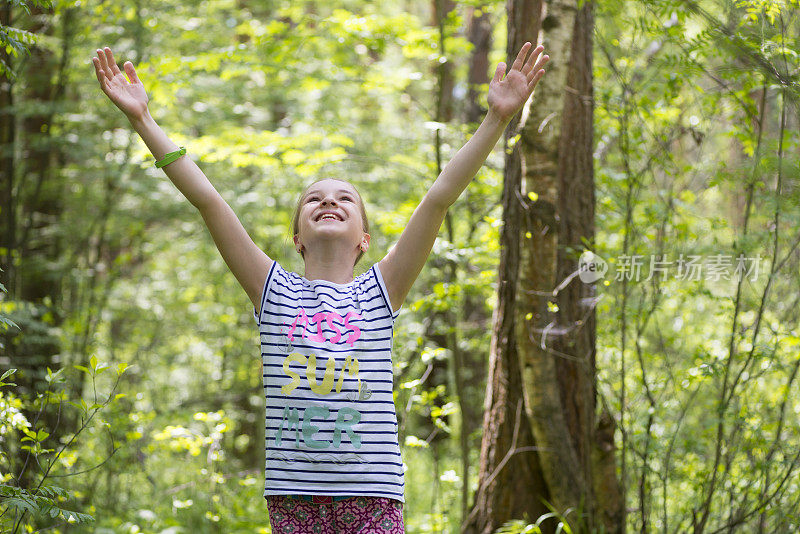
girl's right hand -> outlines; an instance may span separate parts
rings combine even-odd
[[[97,57],[93,57],[92,61],[95,67],[97,77],[103,91],[116,106],[130,119],[135,119],[141,117],[148,111],[147,106],[149,100],[142,83],[137,76],[131,61],[126,62],[123,66],[129,79],[120,71],[114,59],[112,51],[109,47],[97,50]]]

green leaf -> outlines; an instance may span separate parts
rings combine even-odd
[[[68,401],[69,403],[77,408],[82,410],[84,413],[89,411],[88,410],[88,406],[85,401],[84,399],[80,399],[80,403],[79,403],[75,401]]]
[[[9,326],[12,326],[18,330],[22,330],[17,323],[16,323],[7,317],[0,315],[0,323],[2,323]]]
[[[47,369],[47,374],[46,379],[48,383],[51,383],[58,378],[60,378],[60,376],[64,370],[64,368],[59,369],[54,373],[51,371],[49,367]],[[60,380],[58,381],[64,381],[62,380],[64,379]]]
[[[5,505],[13,507],[19,510],[24,510],[35,514],[36,508],[35,504],[28,501],[20,497],[13,497],[4,500],[3,502]]]

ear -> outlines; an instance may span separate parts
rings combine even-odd
[[[368,233],[364,233],[362,239],[362,244],[365,248],[365,250],[368,249],[371,237]]]

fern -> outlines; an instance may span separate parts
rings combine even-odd
[[[42,517],[48,516],[52,518],[62,517],[67,521],[73,523],[87,523],[95,521],[93,516],[61,508],[56,502],[56,497],[66,498],[70,495],[67,490],[56,486],[43,486],[31,492],[21,488],[0,483],[0,507],[3,513],[12,507],[21,512],[27,512]]]

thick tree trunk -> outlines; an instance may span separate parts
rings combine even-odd
[[[473,534],[490,534],[508,520],[525,518],[532,521],[548,511],[544,504],[533,494],[532,487],[545,487],[528,419],[524,414],[521,377],[515,337],[515,308],[517,275],[519,264],[519,180],[521,176],[518,148],[507,155],[506,176],[503,197],[504,226],[501,231],[501,255],[499,271],[498,304],[493,319],[493,328],[485,402],[479,473],[479,483],[472,510],[462,526],[462,532]]]
[[[593,500],[589,491],[591,478],[587,476],[582,451],[587,436],[577,424],[575,403],[585,403],[583,396],[564,390],[560,379],[563,361],[576,355],[558,352],[555,340],[568,335],[569,327],[559,323],[560,313],[553,307],[562,299],[553,295],[554,289],[561,281],[558,275],[559,237],[564,216],[560,211],[560,178],[566,171],[561,168],[559,139],[565,139],[565,128],[571,132],[575,126],[567,123],[574,118],[575,110],[565,107],[570,92],[565,90],[577,67],[569,52],[572,47],[576,10],[573,1],[548,3],[546,16],[547,40],[551,58],[547,80],[542,85],[543,92],[534,96],[535,103],[524,124],[522,149],[525,166],[525,191],[535,195],[526,197],[526,225],[521,256],[517,336],[519,345],[527,414],[531,421],[533,433],[542,449],[537,452],[543,468],[547,491],[555,508],[562,512],[569,508],[586,512]],[[538,129],[550,113],[555,113],[540,134]],[[571,156],[580,159],[580,153]]]
[[[548,64],[546,79],[537,88],[530,107],[524,113],[519,144],[521,151],[525,191],[524,203],[521,252],[516,313],[516,332],[526,411],[535,439],[540,448],[536,453],[543,472],[543,484],[530,487],[535,500],[548,499],[560,512],[571,506],[578,506],[587,485],[582,475],[577,453],[572,445],[557,377],[555,357],[542,346],[551,348],[553,313],[548,307],[556,278],[557,235],[558,227],[556,220],[558,193],[558,142],[563,110],[563,100],[574,13],[563,3],[547,3],[547,13],[543,13],[543,26],[547,28],[547,47],[551,59]]]
[[[574,22],[570,64],[564,96],[564,111],[559,150],[559,246],[556,281],[565,280],[572,276],[572,282],[561,291],[558,301],[560,326],[567,329],[568,334],[553,341],[557,352],[574,355],[574,359],[558,359],[558,375],[572,436],[577,438],[577,448],[583,474],[590,482],[583,497],[590,527],[614,534],[624,532],[624,504],[616,464],[616,449],[614,443],[615,420],[604,408],[598,416],[596,405],[597,391],[596,385],[595,306],[597,300],[595,282],[585,282],[577,276],[582,247],[594,250],[595,187],[593,169],[594,156],[593,129],[593,73],[592,60],[594,20],[592,3],[586,3],[578,12]]]
[[[592,248],[594,239],[592,40],[593,23],[592,4],[587,2],[579,10],[575,2],[554,2],[547,5],[548,12],[543,22],[552,56],[557,53],[562,59],[550,64],[546,89],[538,99],[525,125],[523,139],[536,136],[536,142],[522,142],[523,159],[526,163],[526,191],[536,194],[525,198],[528,211],[525,245],[522,249],[518,318],[520,327],[517,331],[527,412],[535,438],[541,449],[537,452],[547,486],[541,493],[550,495],[552,504],[562,513],[570,508],[580,511],[580,530],[591,531],[600,528],[613,532],[621,531],[621,502],[614,461],[613,431],[597,432],[595,372],[595,293],[593,284],[584,282],[577,276],[579,256],[585,247]],[[553,111],[557,112],[539,135],[540,126]]]
[[[521,225],[520,184],[522,173],[520,143],[516,143],[510,153],[506,152],[504,187],[502,200],[504,224],[500,233],[501,247],[498,292],[498,305],[495,311],[485,403],[479,474],[479,484],[471,513],[461,527],[464,533],[489,534],[511,519],[525,519],[532,521],[548,511],[540,496],[533,493],[532,488],[545,488],[541,469],[535,451],[536,446],[528,419],[524,414],[522,377],[520,371],[515,325],[518,319],[516,311],[517,283],[520,261],[520,233]],[[525,41],[536,42],[541,12],[541,2],[537,0],[508,0],[508,28],[507,61],[509,65]],[[506,132],[506,140],[515,133],[520,117],[514,117]]]
[[[518,129],[520,135],[506,164],[499,303],[496,313],[484,428],[479,489],[476,499],[475,519],[464,531],[488,533],[510,518],[523,518],[526,509],[500,506],[508,492],[522,492],[529,503],[537,503],[541,508],[526,507],[532,520],[547,511],[541,504],[545,499],[564,514],[571,507],[570,522],[580,533],[599,529],[621,533],[621,502],[614,460],[613,420],[605,414],[599,431],[595,407],[594,287],[577,277],[578,258],[586,240],[590,248],[594,235],[592,56],[593,6],[588,2],[579,10],[576,2],[551,2],[546,5],[530,0],[508,0],[508,57],[511,61],[525,41],[537,42],[539,23],[546,38],[547,53],[551,56],[545,80],[537,87],[532,106],[524,108]],[[517,477],[527,473],[527,480],[502,481],[506,487],[491,486],[492,477],[498,463],[497,448],[508,450],[509,412],[516,403],[524,409],[523,425],[527,443],[536,445],[534,452],[524,454],[526,465],[521,471],[507,465]],[[545,531],[553,531],[557,522],[544,522]],[[519,191],[520,175],[526,180],[524,194]],[[486,485],[491,495],[480,494],[480,486]]]

